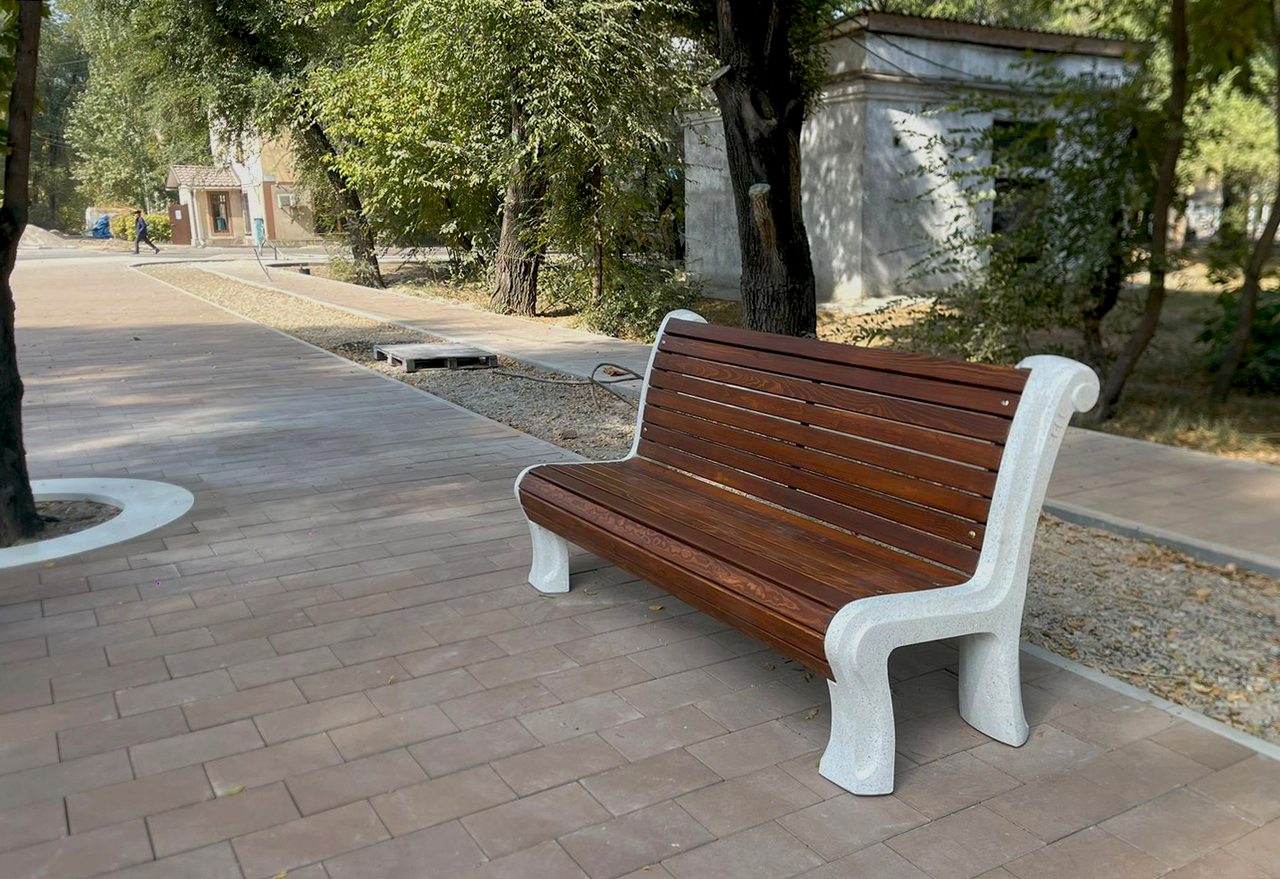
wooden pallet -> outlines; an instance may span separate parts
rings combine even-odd
[[[412,373],[424,368],[430,368],[455,370],[461,367],[474,366],[495,367],[499,364],[497,356],[477,348],[456,344],[411,343],[407,344],[374,345],[375,360],[387,360],[393,365],[399,364],[406,373]]]

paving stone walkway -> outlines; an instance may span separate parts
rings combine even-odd
[[[578,557],[572,594],[542,598],[524,583],[529,545],[510,485],[525,463],[562,457],[560,450],[234,317],[105,260],[19,266],[17,282],[31,459],[35,476],[109,475],[172,480],[196,493],[193,512],[158,532],[51,566],[0,572],[0,870],[5,879],[271,879],[619,879],[972,879],[1280,877],[1280,763],[1028,655],[1023,666],[1033,736],[1021,750],[988,741],[957,717],[954,650],[930,644],[893,657],[899,776],[894,796],[855,798],[821,779],[813,766],[828,733],[826,686],[750,640],[597,559]]]
[[[1262,465],[1074,428],[1069,431],[1049,492],[1047,508],[1076,522],[1102,525],[1132,536],[1151,537],[1216,562],[1236,561],[1280,577],[1280,467]],[[585,375],[604,359],[644,372],[649,347],[538,323],[355,286],[276,269],[269,283],[255,262],[214,265],[227,274],[426,330],[575,375]]]

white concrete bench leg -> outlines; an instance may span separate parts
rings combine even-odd
[[[819,774],[855,794],[876,795],[892,793],[894,786],[895,756],[895,729],[887,666],[888,653],[872,656],[860,655],[850,663],[831,660],[835,681],[829,681],[831,701],[832,725],[829,741],[819,764]]]
[[[994,633],[981,633],[963,636],[959,640],[959,711],[964,720],[976,729],[996,740],[1017,747],[1026,742],[1029,733],[1022,702],[1020,674],[1019,633],[1016,627]]]
[[[568,544],[565,539],[541,526],[529,521],[532,549],[532,563],[529,578],[530,584],[540,591],[546,593],[567,593],[570,589]]]

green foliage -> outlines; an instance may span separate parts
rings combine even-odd
[[[144,214],[145,219],[148,225],[149,235],[153,241],[172,241],[172,235],[171,222],[167,212],[157,212]],[[110,229],[113,237],[126,241],[135,241],[136,222],[134,214],[130,212],[123,212],[112,216],[110,223]]]
[[[610,281],[606,295],[594,302],[591,293],[591,265],[578,261],[552,264],[544,268],[540,289],[549,311],[562,307],[579,313],[586,328],[606,335],[652,342],[664,316],[672,310],[693,308],[704,295],[703,284],[682,271],[660,262],[639,258],[607,259],[605,268]]]
[[[37,110],[33,121],[30,186],[31,202],[29,220],[34,225],[78,233],[83,231],[84,213],[87,201],[79,191],[71,171],[75,156],[65,137],[71,110],[84,89],[88,78],[88,59],[72,33],[65,16],[54,14],[45,19],[42,29],[37,80]]]
[[[1274,289],[1260,290],[1252,336],[1232,382],[1233,386],[1250,394],[1269,395],[1280,395],[1280,291]],[[1238,322],[1239,290],[1224,292],[1218,299],[1220,313],[1206,327],[1198,340],[1208,348],[1205,358],[1205,367],[1216,373],[1222,362],[1224,353]]]

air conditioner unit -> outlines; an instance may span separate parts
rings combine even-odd
[[[277,203],[279,207],[283,209],[292,208],[297,205],[297,200],[294,194],[290,193],[277,193]]]

